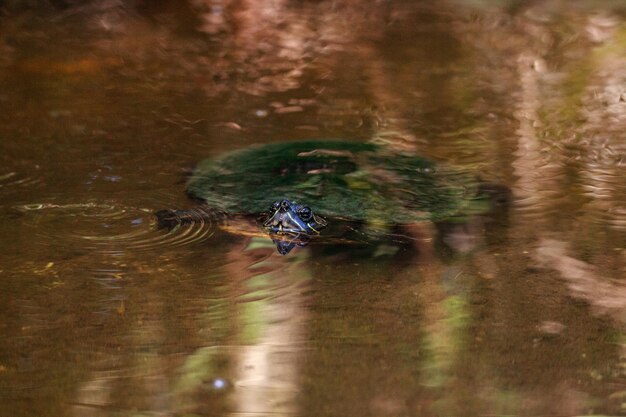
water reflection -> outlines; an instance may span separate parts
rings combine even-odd
[[[0,46],[0,314],[0,414],[66,416],[147,414],[180,415],[479,415],[508,414],[541,415],[623,414],[625,349],[623,343],[626,200],[624,165],[626,115],[623,6],[618,2],[519,2],[491,3],[232,1],[158,2],[38,2],[40,9],[9,0],[2,3]],[[422,225],[411,232],[414,248],[382,245],[365,253],[341,245],[310,245],[287,259],[235,230],[225,234],[214,224],[196,222],[171,231],[159,230],[151,213],[159,209],[191,206],[183,192],[186,173],[201,159],[253,144],[323,137],[378,141],[401,153],[417,153],[476,172],[485,182],[505,185],[513,191],[512,209],[466,224]]]
[[[284,258],[275,253],[273,244],[263,241],[253,241],[248,247],[235,246],[229,251],[224,269],[229,282],[219,290],[223,297],[214,300],[197,316],[202,346],[183,356],[165,354],[166,330],[158,319],[164,307],[163,302],[155,300],[156,314],[150,321],[141,320],[139,328],[135,328],[128,336],[134,351],[130,357],[120,356],[116,359],[126,365],[118,372],[96,372],[79,388],[73,415],[93,415],[103,409],[102,414],[117,409],[124,410],[139,407],[146,412],[171,412],[177,415],[194,414],[203,415],[275,413],[281,415],[295,414],[298,409],[295,399],[299,392],[298,385],[299,365],[306,333],[307,314],[304,308],[310,279],[301,268],[305,254]],[[114,395],[120,388],[133,386],[132,390],[121,395]]]

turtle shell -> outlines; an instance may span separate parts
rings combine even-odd
[[[369,143],[337,140],[315,140],[270,144],[243,149],[201,162],[188,182],[187,191],[191,196],[205,201],[210,207],[228,214],[259,214],[267,212],[272,201],[284,199],[308,205],[316,213],[324,217],[386,225],[407,224],[426,220],[435,221],[465,214],[476,200],[478,184],[474,176],[465,172],[441,167],[431,160],[417,156],[389,153],[384,147]]]

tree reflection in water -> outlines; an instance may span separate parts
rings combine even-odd
[[[36,10],[19,1],[4,1],[0,42],[0,156],[1,246],[0,312],[6,320],[0,327],[0,401],[11,416],[30,415],[232,415],[271,413],[278,415],[339,415],[622,414],[625,382],[623,341],[626,202],[624,163],[626,116],[625,24],[622,5],[609,2],[497,2],[410,2],[221,0],[157,2],[94,1],[85,3],[42,1]],[[343,250],[308,248],[285,259],[242,238],[196,228],[184,239],[158,240],[145,213],[186,204],[178,174],[203,158],[256,143],[317,137],[374,140],[399,151],[420,154],[478,172],[487,182],[505,184],[514,192],[511,211],[468,225],[421,226],[412,231],[417,251],[400,250],[396,257],[363,258]],[[19,210],[34,204],[61,210]]]

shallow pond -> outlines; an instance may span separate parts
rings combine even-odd
[[[626,11],[623,2],[411,1],[290,1],[284,0],[104,1],[0,1],[0,337],[0,416],[369,416],[626,415],[626,158]],[[153,213],[164,208],[190,208],[197,204],[185,196],[185,180],[200,160],[251,145],[332,137],[377,143],[475,173],[485,181],[510,190],[511,198],[483,219],[459,224],[424,225],[415,245],[394,245],[393,241],[367,252],[347,245],[310,245],[281,257],[267,238],[228,233],[215,220],[168,230],[158,228]]]

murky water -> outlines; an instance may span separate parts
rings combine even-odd
[[[0,49],[0,416],[315,416],[626,415],[626,281],[626,11],[623,2],[488,2],[181,0],[170,2],[57,2],[28,9],[21,1],[1,1]],[[397,248],[392,242],[368,253],[339,245],[329,250],[313,245],[282,258],[268,240],[229,233],[211,220],[167,231],[158,229],[153,213],[159,209],[195,207],[184,193],[187,173],[202,159],[251,145],[309,138],[336,138],[372,141],[477,173],[484,181],[509,188],[512,201],[479,220],[457,225],[421,225],[416,244]]]

